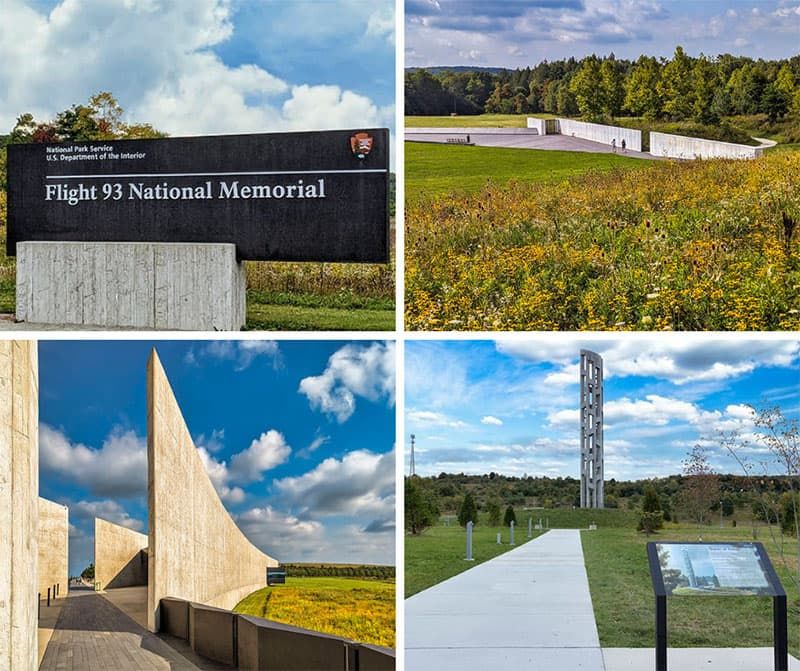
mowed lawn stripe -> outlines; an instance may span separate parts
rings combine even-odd
[[[646,169],[656,163],[614,154],[491,147],[481,147],[413,142],[407,142],[405,146],[406,201],[433,196],[477,191],[490,182],[499,185],[504,185],[511,181],[526,182],[558,181],[582,173],[607,171],[617,168]]]

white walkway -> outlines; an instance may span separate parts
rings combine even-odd
[[[530,670],[551,671],[600,671],[604,669],[578,530],[552,530],[534,540],[407,599],[405,603],[406,641],[406,668],[410,671]]]

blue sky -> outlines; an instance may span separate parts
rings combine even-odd
[[[708,448],[712,465],[718,472],[741,473],[738,465],[719,445],[719,431],[737,431],[753,445],[742,454],[759,470],[768,456],[747,405],[777,404],[791,417],[800,417],[800,342],[796,339],[724,339],[684,334],[679,338],[660,338],[590,339],[561,334],[553,337],[491,341],[408,341],[405,346],[405,458],[408,471],[409,434],[416,434],[416,469],[421,476],[447,472],[479,474],[495,471],[513,476],[579,476],[579,352],[582,347],[599,352],[604,357],[605,389],[605,465],[607,478],[636,479],[682,473],[682,461],[696,443]]]
[[[394,345],[383,342],[281,341],[167,341],[155,345],[212,481],[230,513],[254,543],[282,561],[394,563]],[[154,343],[145,341],[73,342],[44,341],[39,344],[40,396],[40,495],[70,506],[70,570],[77,573],[92,560],[94,516],[147,533],[146,476],[146,362]]]
[[[173,135],[279,131],[378,126],[394,127],[395,33],[394,0],[130,0],[123,3],[104,0],[3,0],[0,24],[0,131],[8,133],[18,115],[29,110],[39,119],[52,118],[54,114],[101,91],[112,91],[132,121],[147,122]]]
[[[546,60],[614,53],[617,57],[635,58],[642,54],[670,57],[679,43],[692,55],[730,53],[761,58],[785,58],[797,54],[800,29],[800,0],[410,0],[406,0],[406,66],[469,65],[524,67]]]

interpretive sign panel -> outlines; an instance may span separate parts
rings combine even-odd
[[[739,543],[655,543],[661,578],[667,596],[700,595],[751,595],[772,596],[777,594],[765,568],[765,560],[760,553],[760,547],[757,543],[743,542]]]
[[[788,671],[787,597],[782,585],[762,544],[757,542],[651,542],[646,544],[656,604],[656,671],[667,671],[667,597],[703,595],[712,596],[770,596],[773,600],[774,671]]]
[[[360,129],[354,130],[46,144],[8,145],[8,223],[7,254],[15,255],[17,241],[174,242],[235,243],[239,259],[296,261],[387,262],[389,257],[389,134],[387,129]]]

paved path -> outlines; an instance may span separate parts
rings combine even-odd
[[[668,653],[668,671],[771,671],[773,667],[773,648],[669,648]],[[653,648],[643,649],[607,648],[603,650],[606,671],[652,671],[655,667],[655,653]],[[800,662],[790,655],[789,660],[789,671],[800,671]]]
[[[578,530],[551,530],[538,538],[409,598],[405,603],[406,641],[406,668],[410,671],[462,671],[477,670],[604,671],[603,663]]]
[[[475,128],[405,128],[405,141],[445,143],[451,138],[466,139],[468,134],[471,143],[478,146],[570,151],[594,153],[611,153],[615,150],[609,145],[562,134],[540,135],[528,129],[519,128],[497,129]],[[625,150],[624,154],[619,147],[615,153],[627,157],[654,160],[663,160],[648,153]]]
[[[186,643],[170,637],[161,636],[150,633],[101,596],[90,591],[73,588],[62,607],[55,630],[45,652],[39,671],[192,671],[201,670],[214,671],[231,668],[204,660],[194,655]]]

